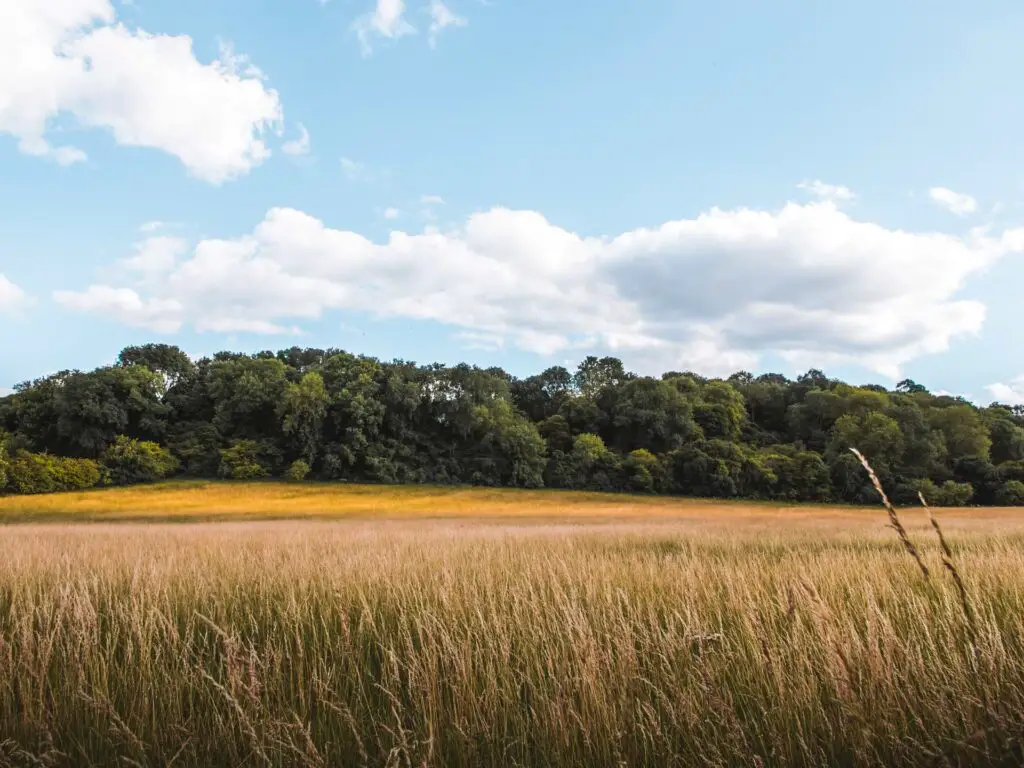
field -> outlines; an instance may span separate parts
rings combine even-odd
[[[890,528],[883,507],[864,509],[734,504],[562,493],[327,486],[173,485],[1,500],[0,589],[0,765],[377,766],[1021,765],[1024,730],[1024,521],[1017,510],[938,510],[966,591],[966,604],[941,559],[937,537],[920,509],[899,513],[930,572],[927,580]]]

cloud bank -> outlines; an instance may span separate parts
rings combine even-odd
[[[796,366],[857,363],[894,378],[909,359],[945,350],[954,337],[979,332],[985,317],[985,305],[957,297],[966,281],[1010,252],[1024,250],[1024,230],[1009,230],[997,236],[974,230],[965,237],[901,231],[854,219],[829,201],[787,205],[775,211],[712,209],[698,216],[607,237],[583,237],[553,224],[538,212],[497,208],[472,215],[453,231],[395,232],[378,244],[355,232],[333,229],[303,211],[274,207],[251,232],[227,239],[208,239],[185,246],[178,242],[143,243],[133,258],[146,278],[56,292],[55,299],[66,307],[116,318],[124,323],[170,334],[188,325],[200,331],[281,333],[335,310],[356,310],[380,317],[438,321],[471,340],[548,355],[573,350],[620,355],[638,370],[686,368],[717,374],[755,367],[762,353],[776,353]]]

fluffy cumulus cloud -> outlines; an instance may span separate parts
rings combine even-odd
[[[133,255],[122,260],[118,263],[123,269],[136,275],[150,275],[158,277],[173,269],[178,258],[186,254],[188,250],[188,243],[185,239],[169,236],[152,236],[138,244]]]
[[[964,237],[893,230],[852,218],[830,203],[789,204],[775,211],[713,209],[697,217],[601,238],[583,237],[554,225],[539,213],[498,208],[472,215],[452,231],[392,232],[386,242],[376,243],[355,232],[333,229],[298,209],[273,208],[251,233],[230,239],[203,239],[182,253],[180,244],[142,245],[136,255],[149,267],[148,280],[57,293],[58,302],[158,331],[174,331],[188,324],[199,330],[285,332],[335,309],[363,311],[376,316],[441,322],[475,346],[513,347],[547,355],[613,353],[640,370],[687,368],[720,374],[755,366],[760,355],[771,350],[796,364],[857,362],[894,377],[905,360],[945,349],[952,337],[979,331],[986,313],[983,304],[957,297],[965,281],[1009,252],[1024,250],[1024,230],[1011,230],[995,236],[976,230]]]
[[[929,196],[933,203],[958,216],[964,216],[976,212],[978,207],[975,199],[970,195],[959,193],[944,187],[934,187],[929,190]]]
[[[189,36],[153,35],[119,23],[111,0],[4,0],[0,5],[0,45],[6,65],[0,68],[0,132],[14,135],[24,153],[51,157],[63,165],[85,160],[85,153],[72,146],[52,146],[47,132],[53,120],[62,115],[72,116],[81,126],[109,130],[118,144],[158,149],[177,157],[193,175],[216,184],[247,172],[270,155],[263,136],[268,129],[279,129],[282,115],[278,94],[267,86],[260,71],[225,46],[216,60],[205,64],[196,59]]]
[[[1024,373],[1007,383],[995,383],[987,386],[986,388],[994,400],[1001,403],[1011,405],[1024,405]]]

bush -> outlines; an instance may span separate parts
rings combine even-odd
[[[962,483],[949,480],[938,486],[928,479],[917,482],[917,487],[929,505],[940,507],[959,507],[964,506],[970,501],[974,494],[974,487],[969,483]]]
[[[94,460],[57,457],[46,454],[19,452],[7,465],[7,486],[16,493],[27,494],[35,494],[87,489],[98,484],[101,477],[100,466]]]
[[[179,459],[183,473],[190,476],[205,477],[215,477],[218,473],[221,459],[220,450],[224,443],[218,430],[214,426],[200,422],[184,422],[168,435],[165,442],[175,457]]]
[[[1024,482],[1017,480],[1009,480],[997,489],[995,496],[996,503],[1002,506],[1024,506]]]
[[[638,449],[631,452],[623,462],[623,473],[625,477],[625,486],[627,490],[646,493],[654,492],[657,484],[656,480],[660,468],[656,456],[645,449]]]
[[[264,448],[258,441],[250,440],[238,440],[233,442],[229,448],[221,450],[220,476],[236,480],[252,480],[266,477],[270,474],[264,462]]]
[[[291,463],[284,473],[284,479],[291,482],[300,482],[307,477],[311,469],[308,463],[301,458]]]
[[[108,448],[102,460],[107,473],[107,481],[115,485],[154,482],[170,475],[178,468],[179,462],[168,450],[153,442],[135,440],[122,435]]]

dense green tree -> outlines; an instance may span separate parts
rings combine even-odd
[[[141,439],[161,439],[165,431],[167,408],[162,402],[163,381],[160,375],[142,366],[131,365],[100,368],[92,372],[64,371],[20,388],[7,410],[6,419],[11,430],[18,433],[33,450],[74,457],[98,458],[120,433]]]
[[[983,412],[983,416],[991,443],[990,450],[990,456],[992,461],[997,464],[1024,459],[1024,428],[1017,424],[1014,415],[1008,409],[998,408],[988,408]]]
[[[543,475],[546,463],[546,444],[534,424],[516,412],[508,400],[498,399],[488,403],[479,405],[475,408],[474,440],[470,443],[473,447],[464,460],[469,477],[463,478],[469,482],[503,486],[538,487],[543,486]]]
[[[514,405],[532,421],[539,422],[558,414],[563,404],[573,393],[573,377],[565,367],[555,366],[547,369],[540,374],[511,382],[510,390]]]
[[[876,463],[883,463],[888,467],[895,466],[905,451],[904,436],[897,421],[881,412],[875,411],[859,416],[849,413],[840,417],[833,426],[830,440],[827,451],[832,454],[839,452],[848,452],[850,448],[857,448],[870,457]]]
[[[282,420],[282,430],[288,437],[295,453],[310,465],[315,461],[321,441],[323,424],[326,416],[330,398],[325,386],[323,377],[318,371],[309,371],[297,382],[286,384],[278,410]]]
[[[573,377],[573,384],[579,394],[586,398],[596,398],[603,388],[617,386],[629,379],[632,375],[625,371],[622,361],[618,358],[608,357],[598,358],[594,356],[588,356],[579,365]]]
[[[213,404],[212,424],[227,438],[276,439],[280,433],[278,407],[283,400],[287,381],[286,376],[287,366],[276,358],[257,358],[242,357],[231,359],[217,359],[207,368],[207,389]]]
[[[957,404],[930,410],[930,420],[934,428],[941,432],[946,444],[949,458],[954,461],[961,458],[970,457],[988,459],[992,441],[978,410],[967,404]]]
[[[739,372],[723,380],[673,370],[658,377],[636,377],[615,357],[587,357],[573,373],[557,365],[522,380],[501,369],[377,360],[334,349],[299,348],[246,354],[222,352],[192,362],[177,346],[150,344],[124,348],[115,364],[88,372],[64,371],[17,386],[14,394],[0,399],[0,432],[5,432],[6,458],[0,459],[8,490],[51,490],[91,483],[99,459],[108,482],[127,483],[158,479],[175,467],[186,476],[248,478],[275,476],[392,483],[452,483],[688,494],[705,496],[876,503],[874,490],[850,447],[867,453],[895,502],[915,504],[919,489],[934,497],[936,504],[1018,504],[1024,496],[1024,409],[996,404],[980,409],[960,398],[934,395],[907,379],[890,389],[879,385],[849,386],[813,369],[793,381],[780,374]]]
[[[162,377],[165,389],[168,389],[183,379],[195,373],[195,365],[186,353],[176,346],[164,344],[147,344],[139,346],[132,346],[124,348],[118,356],[117,364],[122,367],[126,367],[138,365],[146,368]]]
[[[115,485],[123,485],[152,482],[168,477],[179,467],[179,460],[166,449],[154,442],[137,440],[120,434],[104,453],[101,462],[105,471],[105,482]]]
[[[613,448],[623,453],[639,449],[660,453],[680,447],[684,442],[697,436],[699,431],[693,417],[693,408],[687,400],[670,382],[645,377],[630,380],[619,387],[617,395],[609,409],[609,418],[604,429]]]

